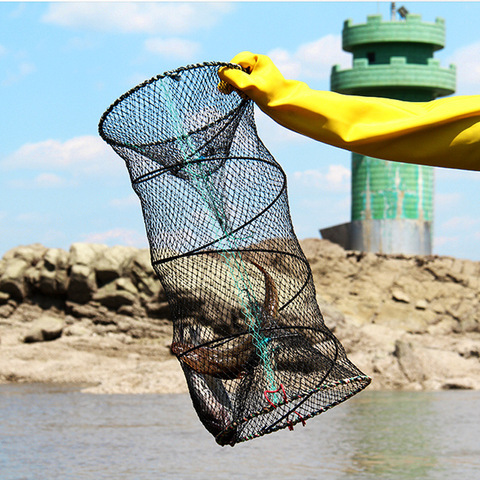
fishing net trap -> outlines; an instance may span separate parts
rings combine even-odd
[[[140,199],[150,248],[152,265],[166,292],[173,323],[172,352],[177,355],[185,375],[193,405],[202,423],[220,445],[231,445],[301,423],[344,401],[366,387],[371,380],[349,361],[341,344],[325,325],[316,299],[312,273],[293,230],[287,196],[286,175],[257,135],[253,102],[235,91],[229,93],[219,84],[218,67],[241,68],[237,65],[211,62],[184,67],[153,77],[124,94],[106,110],[99,123],[100,136],[125,160],[133,188]]]

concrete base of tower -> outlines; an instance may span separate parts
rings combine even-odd
[[[418,220],[399,219],[391,220],[359,220],[319,230],[323,238],[338,244],[346,249],[377,253],[394,254],[432,255],[432,223]]]

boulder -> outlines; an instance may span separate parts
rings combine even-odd
[[[122,291],[126,291],[131,293],[136,296],[137,294],[138,296],[138,291],[136,287],[129,278],[119,278],[115,283],[117,289]]]
[[[137,251],[133,257],[128,267],[128,271],[133,282],[144,300],[153,297],[158,297],[158,300],[165,300],[163,289],[160,282],[156,276],[151,264],[150,252],[146,249],[142,249]]]
[[[22,258],[14,257],[7,260],[2,276],[0,278],[0,291],[8,293],[12,298],[19,302],[23,301],[27,293],[27,286],[25,280],[25,273],[30,266],[28,262]]]
[[[38,265],[32,266],[34,265],[30,265],[26,270],[24,274],[24,278],[27,286],[27,289],[33,291],[36,289],[38,289],[40,276],[40,272],[38,268]]]
[[[101,258],[108,249],[107,245],[80,243],[73,243],[69,252],[67,264],[70,272],[67,289],[67,295],[68,299],[78,303],[87,303],[92,297],[97,288],[96,275],[95,268],[99,258]]]
[[[68,280],[67,270],[68,258],[68,253],[62,249],[52,248],[47,251],[41,263],[38,283],[38,287],[41,292],[46,295],[56,295],[66,293]]]
[[[16,247],[10,250],[5,253],[3,258],[7,261],[11,260],[15,258],[23,260],[30,265],[36,265],[43,257],[47,249],[47,248],[40,244],[33,244],[29,245],[24,245]]]
[[[78,303],[86,303],[91,299],[96,288],[95,272],[90,266],[81,264],[76,264],[71,267],[67,290],[67,296],[69,300]]]
[[[68,265],[72,266],[75,265],[85,265],[93,267],[97,261],[98,258],[105,253],[109,248],[105,245],[101,244],[79,243],[75,243],[71,245],[68,257]]]
[[[134,248],[125,246],[115,246],[104,251],[98,258],[95,264],[95,268],[98,284],[101,286],[121,277],[124,273],[126,266],[130,263],[131,259],[138,250]]]
[[[458,378],[451,378],[442,384],[441,389],[444,390],[463,390],[478,389],[479,382],[473,379],[468,377],[462,377]]]
[[[65,324],[63,319],[45,315],[35,321],[28,332],[23,339],[24,343],[30,343],[55,340],[61,336]]]
[[[410,382],[416,382],[420,383],[425,380],[425,370],[420,358],[416,353],[411,343],[399,339],[395,343],[395,349],[393,353],[397,359],[401,370]]]
[[[127,291],[122,290],[118,290],[114,288],[110,288],[110,284],[109,283],[108,288],[104,287],[98,290],[93,297],[93,301],[94,300],[104,306],[111,310],[118,310],[121,306],[128,305],[132,305],[135,301],[136,296]]]

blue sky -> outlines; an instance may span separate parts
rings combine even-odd
[[[318,2],[152,3],[73,3],[0,2],[0,104],[1,108],[0,177],[0,256],[17,245],[36,243],[68,249],[73,242],[83,241],[146,247],[147,243],[139,204],[132,191],[124,164],[97,135],[97,124],[104,110],[120,95],[138,83],[159,73],[190,63],[214,60],[227,61],[240,51],[247,50],[271,55],[286,76],[305,81],[315,88],[328,90],[332,64],[351,65],[351,57],[341,50],[341,32],[344,20],[350,18],[356,23],[365,23],[367,15],[379,13],[387,20],[390,15],[390,2]],[[318,237],[320,228],[350,221],[350,153],[323,145],[282,129],[260,112],[257,121],[260,137],[287,173],[292,218],[298,238]],[[436,169],[434,253],[480,261],[479,173]],[[457,66],[457,94],[478,94],[480,89],[480,2],[396,2],[431,23],[437,16],[446,19],[447,33],[446,48],[435,54],[444,68],[454,62]]]

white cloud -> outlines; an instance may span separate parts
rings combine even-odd
[[[472,85],[473,84],[478,86],[480,82],[480,41],[457,49],[447,61],[456,65],[457,69],[457,81],[460,83]]]
[[[2,56],[7,53],[5,52],[7,51],[5,47],[4,46],[0,44],[0,56]]]
[[[3,168],[10,169],[38,169],[45,170],[50,169],[71,170],[78,174],[95,175],[100,173],[123,174],[125,168],[122,161],[100,137],[90,136],[79,136],[63,142],[51,139],[35,143],[26,144],[0,162]],[[44,177],[38,181],[54,181],[53,177]]]
[[[200,50],[200,45],[196,42],[180,38],[151,38],[145,41],[145,47],[148,52],[160,55],[164,57],[175,58],[188,61],[193,59]]]
[[[293,177],[294,181],[295,181],[306,187],[322,188],[329,191],[341,192],[345,192],[349,190],[350,186],[351,171],[342,165],[329,165],[327,173],[320,170],[310,170],[294,172]]]
[[[212,2],[208,3],[187,3],[127,2],[123,3],[111,2],[72,2],[50,4],[46,13],[43,17],[44,22],[62,26],[102,31],[109,31],[125,33],[168,34],[176,34],[189,32],[203,28],[208,28],[214,25],[225,15],[231,12],[234,7],[231,3]]]
[[[278,48],[269,52],[268,55],[272,60],[285,78],[291,78],[295,79],[301,76],[302,70],[302,66],[300,60],[293,54],[284,49]]]
[[[351,65],[351,55],[342,50],[341,39],[340,35],[329,34],[317,40],[299,46],[295,52],[290,52],[284,49],[274,49],[268,54],[285,77],[294,79],[304,77],[320,79],[324,79],[329,78],[332,66],[338,64],[345,68]]]
[[[137,230],[119,228],[115,228],[104,232],[98,232],[84,235],[83,241],[90,243],[94,243],[119,244],[143,248],[147,246],[146,238],[144,233],[140,234]]]

